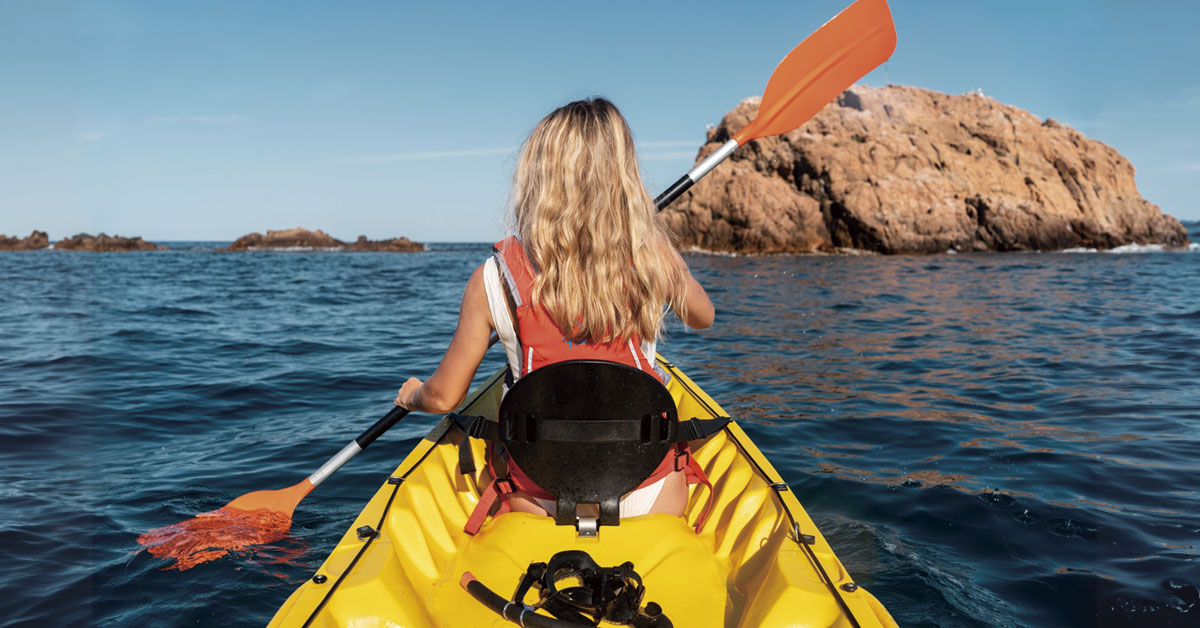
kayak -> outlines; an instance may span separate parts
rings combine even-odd
[[[879,600],[855,583],[782,478],[734,420],[691,451],[712,484],[711,511],[700,533],[693,528],[710,502],[709,488],[693,484],[684,517],[658,513],[621,519],[617,526],[601,527],[594,537],[577,534],[575,527],[556,525],[554,518],[515,511],[490,517],[475,536],[463,531],[486,483],[482,468],[466,475],[460,472],[460,447],[465,435],[452,418],[444,416],[384,482],[319,569],[286,600],[268,625],[274,627],[451,627],[514,626],[519,619],[505,619],[500,610],[533,613],[539,597],[533,588],[518,586],[524,575],[555,557],[585,555],[596,564],[636,570],[650,614],[668,617],[671,622],[635,624],[692,627],[773,627],[794,626],[897,627]],[[667,386],[680,416],[708,420],[729,415],[674,365],[658,356],[658,364],[671,375]],[[458,414],[495,417],[501,401],[503,368],[468,396]],[[468,589],[468,580],[497,593],[496,600],[517,591],[523,598],[491,607]],[[525,625],[596,625],[585,623],[556,623],[543,609]],[[476,461],[484,458],[484,443],[467,440]],[[623,625],[599,618],[600,626]]]

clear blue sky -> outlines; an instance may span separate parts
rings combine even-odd
[[[633,127],[652,194],[688,169],[706,129],[741,99],[759,93],[781,56],[847,4],[849,0],[690,4],[637,2],[440,4],[415,2],[0,2],[0,232],[23,235],[35,228],[49,230],[52,240],[88,230],[159,239],[229,240],[251,231],[298,226],[323,229],[340,238],[408,236],[427,241],[488,240],[498,237],[516,148],[535,122],[556,105],[580,97],[603,94],[620,105]],[[1141,194],[1180,219],[1200,219],[1197,183],[1200,179],[1200,2],[988,2],[893,0],[900,43],[891,61],[863,81],[875,87],[890,82],[956,93],[975,90],[1065,123],[1114,146],[1135,164]]]

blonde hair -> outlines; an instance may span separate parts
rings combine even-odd
[[[542,119],[525,142],[516,167],[512,202],[517,233],[537,274],[533,287],[533,301],[543,306],[567,338],[575,342],[607,343],[637,337],[644,340],[657,339],[667,303],[681,313],[683,304],[682,270],[676,263],[666,227],[658,220],[656,208],[642,181],[629,126],[615,106],[606,99],[594,98],[565,104]]]

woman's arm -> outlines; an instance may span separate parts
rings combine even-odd
[[[714,321],[715,315],[714,307],[705,290],[692,275],[685,261],[677,250],[671,245],[671,252],[684,280],[684,313],[676,312],[687,326],[694,329],[705,329],[711,327]]]
[[[450,344],[435,373],[424,382],[411,376],[399,390],[394,404],[410,410],[437,414],[452,411],[462,403],[466,396],[472,379],[488,348],[492,325],[483,278],[483,265],[472,273],[464,292],[458,325]]]

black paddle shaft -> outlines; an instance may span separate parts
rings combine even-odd
[[[357,437],[355,441],[361,448],[365,448],[375,440],[408,414],[408,410],[402,407],[396,406],[376,422]]]
[[[691,187],[695,182],[688,174],[684,174],[666,190],[658,196],[655,200],[656,207],[658,211],[662,210]]]

